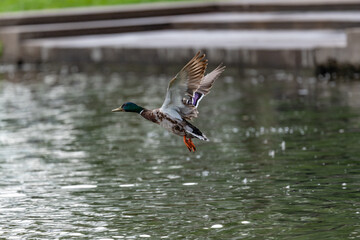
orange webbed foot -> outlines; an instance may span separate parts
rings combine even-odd
[[[190,152],[192,151],[191,146],[189,144],[187,138],[186,140],[186,135],[185,137],[184,135],[183,140],[186,146]]]
[[[192,140],[191,139],[190,137],[189,142],[189,143],[191,147],[194,152],[196,151],[196,148]]]
[[[194,144],[191,139],[192,138],[186,139],[186,137],[185,135],[183,139],[185,144],[190,152],[194,151],[195,153],[196,149],[196,148]]]

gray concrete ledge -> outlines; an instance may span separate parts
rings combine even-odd
[[[140,64],[158,64],[177,63],[181,64],[189,60],[189,56],[193,56],[197,51],[201,50],[207,54],[207,59],[212,62],[221,62],[228,66],[275,68],[312,68],[315,66],[314,59],[314,54],[312,50],[306,49],[288,49],[280,50],[242,49],[233,50],[223,49],[219,49],[203,48],[199,49],[189,48],[168,48],[164,49],[154,48],[123,48],[115,49],[111,48],[93,49],[91,50],[83,48],[76,49],[76,53],[72,48],[60,48],[55,49],[41,49],[42,56],[47,59],[46,63],[59,63],[79,65],[90,64],[127,64],[131,63]]]
[[[10,62],[96,62],[151,62],[184,61],[199,49],[205,50],[213,61],[224,61],[228,64],[256,67],[313,67],[331,58],[357,65],[360,60],[360,34],[357,29],[360,25],[360,0],[235,0],[233,1],[191,2],[144,4],[112,7],[70,9],[58,11],[34,12],[0,16],[0,35],[3,45],[3,61]],[[255,31],[244,31],[250,29]]]
[[[251,31],[219,30],[163,30],[158,31],[129,33],[110,35],[49,39],[27,40],[22,47],[26,62],[89,62],[130,63],[134,62],[143,63],[152,63],[181,62],[186,60],[195,52],[201,49],[207,53],[209,59],[216,62],[223,62],[229,65],[237,65],[253,67],[315,67],[314,52],[319,47],[341,48],[346,46],[346,36],[344,32],[338,31]]]
[[[196,14],[169,18],[169,20],[173,29],[256,29],[335,29],[342,29],[356,27],[360,27],[360,11],[332,11],[326,12],[311,11],[307,12],[274,12],[256,13],[220,12],[216,13]]]
[[[338,47],[328,48],[330,47],[319,48],[316,50],[315,55],[317,60],[317,64],[326,64],[330,60],[334,60],[338,63],[343,64],[351,64],[356,66],[360,66],[360,28],[356,28],[352,29],[348,29],[346,32],[347,36],[346,47]]]
[[[30,25],[10,27],[3,28],[0,32],[0,39],[5,47],[3,50],[3,60],[9,62],[15,62],[23,57],[20,50],[22,42],[27,39],[34,39],[52,37],[75,36],[98,34],[104,34],[128,32],[141,31],[149,31],[170,28],[170,24],[166,17],[155,17],[153,18],[142,18],[118,20],[97,21],[89,22],[64,23],[52,24]]]
[[[22,57],[21,55],[20,46],[24,40],[31,39],[56,37],[89,35],[94,34],[104,34],[143,31],[148,31],[164,29],[340,29],[352,27],[360,27],[360,12],[350,11],[346,12],[305,12],[307,13],[291,12],[282,13],[280,12],[258,13],[222,13],[190,14],[179,16],[168,16],[128,19],[83,22],[50,24],[28,25],[3,28],[0,34],[0,38],[5,47],[3,53],[3,60],[15,62]]]

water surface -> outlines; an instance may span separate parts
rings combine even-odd
[[[132,101],[148,108],[160,107],[163,101],[168,80],[172,78],[178,68],[126,68],[115,70],[101,68],[83,72],[71,67],[61,67],[57,70],[15,72],[2,70],[0,86],[0,235],[5,239],[206,239],[358,239],[360,235],[360,122],[360,83],[355,81],[335,82],[315,78],[307,72],[268,71],[228,69],[218,81],[211,94],[201,102],[199,118],[193,123],[210,138],[210,142],[194,141],[198,149],[197,153],[189,153],[180,137],[173,135],[131,113],[111,113],[112,109],[127,101]]]

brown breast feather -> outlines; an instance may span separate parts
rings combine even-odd
[[[154,111],[146,109],[144,109],[141,113],[140,115],[146,119],[155,123],[159,124],[159,120],[155,114]]]

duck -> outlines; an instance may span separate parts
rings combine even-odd
[[[197,111],[200,102],[210,91],[214,83],[225,69],[222,63],[212,71],[205,75],[205,73],[208,63],[206,56],[199,51],[169,82],[164,102],[161,107],[151,110],[138,105],[132,102],[126,102],[119,107],[112,110],[112,112],[130,112],[137,113],[147,120],[159,125],[171,133],[183,137],[183,141],[190,152],[195,152],[196,148],[192,140],[193,138],[205,141],[210,141],[196,126],[189,122],[194,118],[198,117],[199,112]]]

